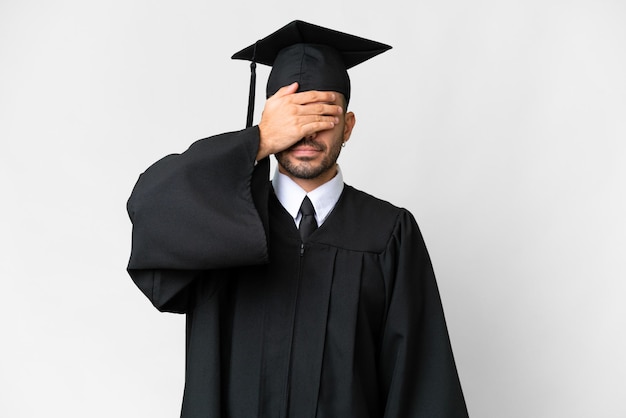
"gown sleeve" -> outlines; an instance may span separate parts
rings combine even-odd
[[[386,255],[385,267],[388,277],[388,306],[380,352],[380,373],[385,405],[385,418],[467,418],[468,414],[456,368],[440,298],[430,259],[420,232],[414,219],[408,211],[404,211],[397,224]]]
[[[182,313],[186,311],[191,285],[198,277],[207,275],[207,271],[268,263],[267,226],[267,206],[269,167],[268,158],[254,164],[259,140],[258,127],[252,127],[241,131],[228,133],[196,141],[184,153],[168,155],[150,166],[139,178],[127,203],[127,210],[133,226],[131,254],[127,270],[139,288],[159,310]]]

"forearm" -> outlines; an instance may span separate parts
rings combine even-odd
[[[225,134],[198,141],[182,154],[168,156],[154,164],[141,175],[128,202],[128,211],[133,224],[133,247],[129,267],[136,269],[208,269],[228,267],[230,263],[260,264],[266,259],[265,232],[254,202],[252,187],[259,136],[257,128],[250,128],[243,131]]]

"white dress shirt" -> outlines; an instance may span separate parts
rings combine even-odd
[[[301,215],[299,211],[304,197],[308,196],[312,203],[315,210],[315,214],[318,227],[321,226],[335,206],[343,190],[344,184],[342,174],[338,165],[337,168],[337,175],[327,182],[308,193],[287,176],[279,172],[278,167],[272,180],[272,184],[276,195],[282,205],[292,217],[297,227],[299,226]]]

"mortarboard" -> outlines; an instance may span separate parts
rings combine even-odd
[[[316,90],[336,91],[342,93],[348,102],[350,97],[350,81],[346,70],[392,48],[388,45],[301,21],[296,19],[275,32],[234,54],[231,58],[251,61],[251,75],[247,121],[246,126],[252,125],[256,79],[256,63],[272,66],[267,85],[266,92],[268,98],[282,87],[297,81],[299,85],[299,91]]]

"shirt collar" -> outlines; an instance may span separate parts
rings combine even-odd
[[[317,223],[321,226],[328,216],[336,204],[343,190],[344,184],[341,169],[337,165],[337,174],[332,179],[308,193],[308,194],[290,178],[286,175],[279,172],[277,167],[272,182],[272,184],[276,195],[281,204],[292,217],[298,225],[300,216],[299,211],[303,198],[308,195],[315,209]]]

